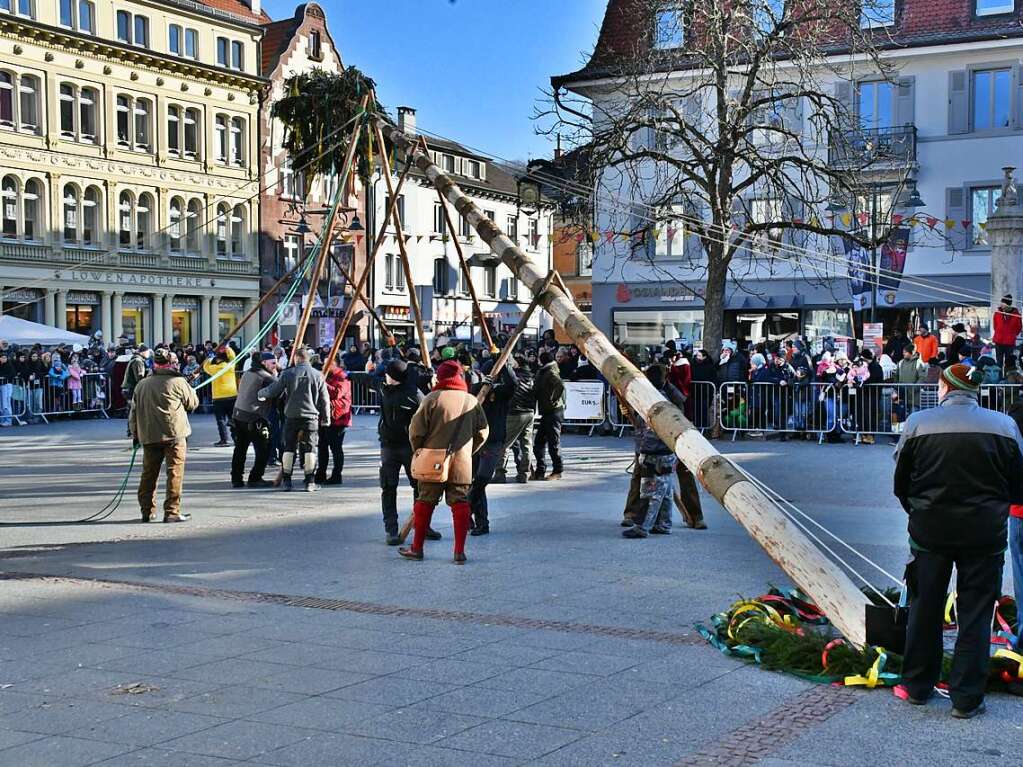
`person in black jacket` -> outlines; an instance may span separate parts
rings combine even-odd
[[[539,359],[540,367],[534,379],[534,387],[540,419],[534,440],[534,450],[535,468],[532,478],[536,481],[545,480],[561,480],[563,471],[563,463],[560,448],[562,427],[566,403],[565,388],[559,372],[559,366],[551,354],[546,351],[540,354]],[[552,473],[545,478],[546,467],[545,461],[548,450],[552,461]]]
[[[945,602],[953,565],[957,571],[957,612],[958,636],[948,683],[956,718],[970,718],[984,711],[984,695],[988,673],[993,606],[1000,592],[1010,504],[1023,503],[1023,437],[1011,417],[978,406],[979,372],[960,364],[944,369],[939,384],[939,407],[915,412],[908,419],[896,451],[894,492],[909,516],[908,528],[912,558],[905,571],[910,601],[900,697],[916,705],[925,703],[939,680],[943,656],[942,628]]]
[[[506,435],[495,480],[503,482],[506,472],[507,451],[511,447],[516,467],[516,482],[526,483],[530,472],[533,425],[536,408],[536,397],[533,371],[525,356],[517,354],[513,357],[516,380],[516,385],[509,404],[505,427]]]
[[[506,427],[510,404],[516,388],[517,378],[510,366],[505,365],[498,374],[496,380],[490,381],[489,375],[496,361],[492,358],[485,361],[481,369],[485,377],[473,393],[478,394],[480,390],[490,382],[490,389],[482,403],[483,410],[490,428],[487,438],[480,450],[473,455],[472,483],[467,497],[472,513],[470,536],[486,535],[490,532],[486,486],[491,482],[503,454],[507,432]]]
[[[400,481],[400,474],[403,468],[414,495],[416,490],[416,482],[411,473],[412,448],[409,439],[409,426],[424,396],[409,373],[407,363],[398,359],[393,359],[388,363],[383,381],[380,387],[380,416],[378,424],[378,435],[381,447],[380,481],[382,510],[387,545],[400,545],[397,503],[397,492]],[[439,540],[442,536],[431,528],[426,535],[432,540]]]

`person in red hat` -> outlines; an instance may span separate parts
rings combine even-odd
[[[425,397],[412,420],[409,430],[409,438],[414,454],[425,448],[433,454],[446,456],[447,476],[445,482],[427,481],[417,476],[416,498],[413,509],[414,529],[412,546],[399,548],[399,554],[407,559],[423,560],[423,547],[435,506],[443,494],[451,508],[454,531],[454,563],[465,564],[464,547],[469,528],[471,512],[467,497],[472,481],[472,456],[486,441],[489,431],[485,414],[477,399],[469,394],[461,363],[449,359],[438,366],[433,391]]]
[[[958,635],[948,682],[954,717],[966,719],[982,713],[989,666],[990,638],[994,604],[1000,593],[1010,505],[1023,503],[1023,436],[1011,417],[979,406],[978,399],[981,371],[961,363],[943,369],[939,383],[939,407],[915,412],[907,420],[895,454],[894,492],[907,513],[911,559],[904,572],[909,594],[909,613],[901,683],[894,693],[911,704],[923,705],[932,694],[941,674],[943,659],[943,616],[952,569],[956,569]]]
[[[1023,319],[1019,309],[1013,306],[1013,298],[1012,294],[1005,294],[993,316],[993,341],[996,346],[997,364],[1004,371],[1006,359],[1014,355],[1017,339],[1023,329]]]

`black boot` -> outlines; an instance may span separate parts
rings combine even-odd
[[[282,477],[281,487],[283,491],[292,491],[293,489],[292,478],[290,474],[284,474]]]
[[[313,474],[306,474],[305,477],[305,488],[306,492],[315,492],[319,489]]]

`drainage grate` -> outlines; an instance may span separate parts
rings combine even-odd
[[[192,586],[130,582],[108,579],[11,572],[1,572],[0,580],[43,580],[100,585],[140,591],[191,596],[199,598],[281,605],[291,607],[406,617],[424,618],[457,623],[504,626],[514,628],[535,629],[682,645],[706,645],[705,641],[696,633],[685,633],[636,628],[578,623],[507,615],[424,608],[403,607],[351,600],[208,588]]]
[[[857,695],[847,687],[817,686],[790,699],[785,703],[762,717],[745,724],[723,737],[719,742],[693,753],[676,763],[675,767],[745,767],[753,765],[773,752],[806,734],[808,728],[822,723],[857,701]]]

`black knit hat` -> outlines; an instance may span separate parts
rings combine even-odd
[[[401,382],[405,381],[407,374],[407,365],[402,359],[393,359],[388,364],[386,368],[386,374],[391,378],[397,381]]]

